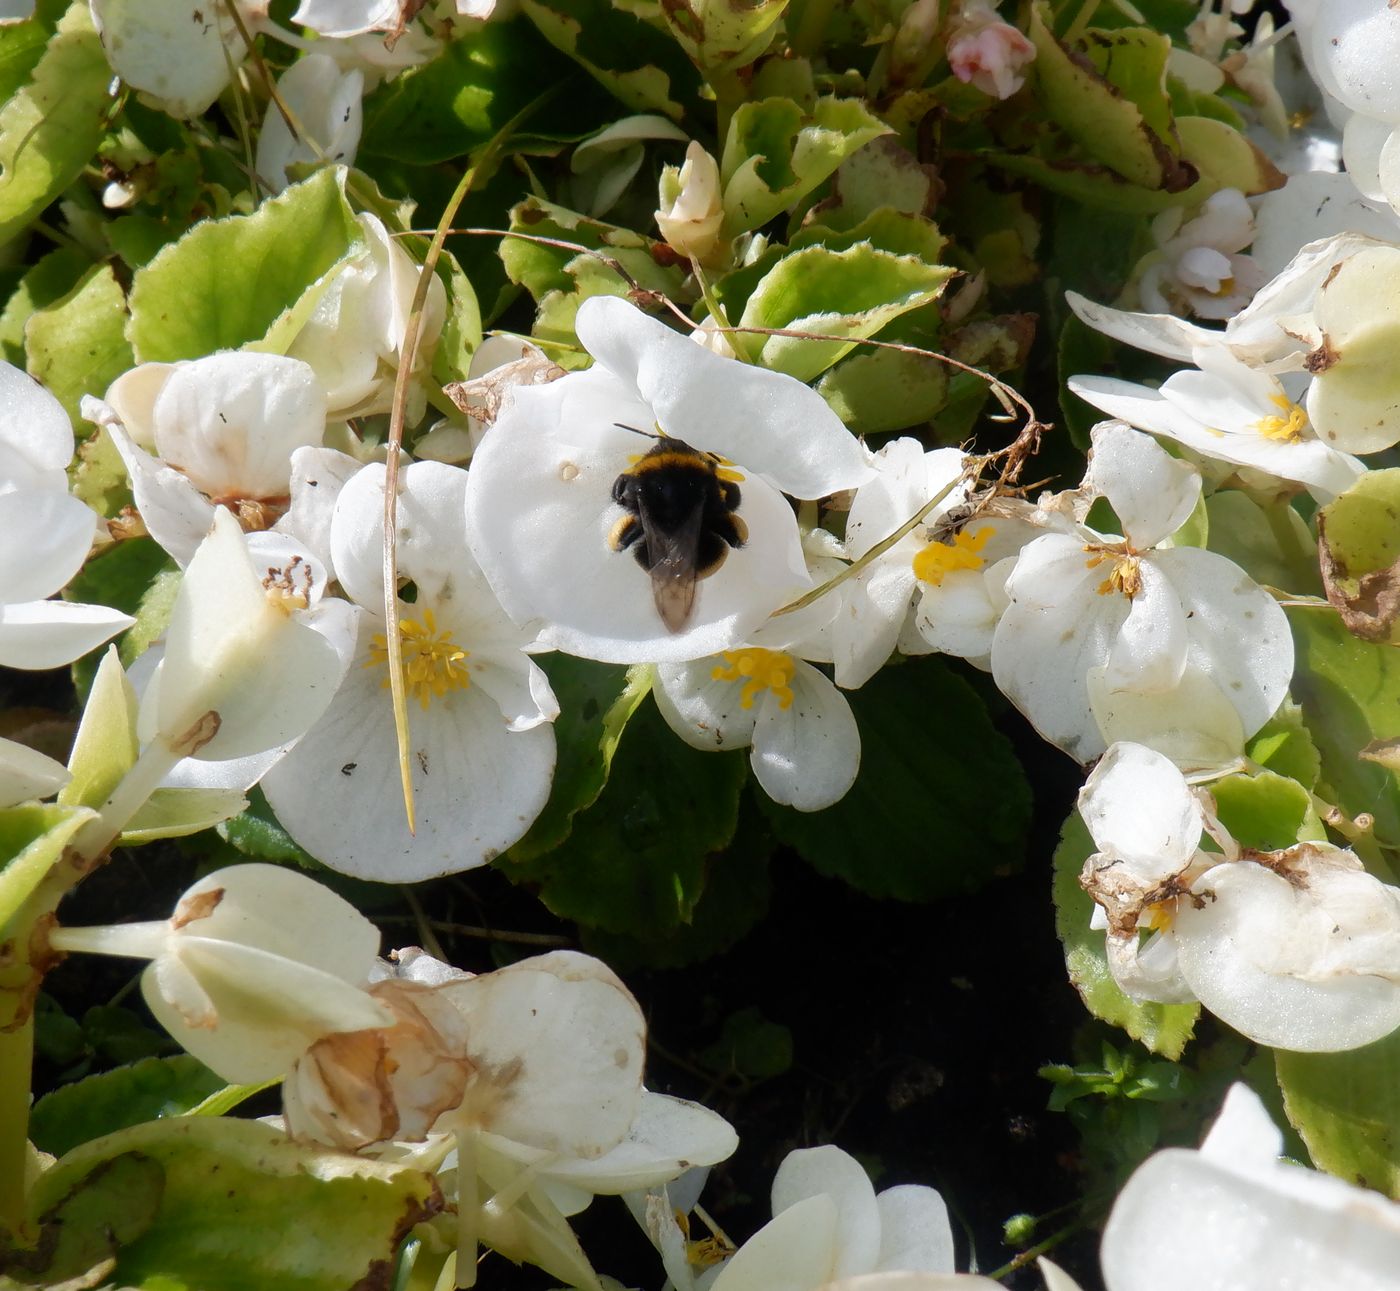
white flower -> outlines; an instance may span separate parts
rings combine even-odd
[[[222,507],[234,508],[250,529],[267,529],[286,506],[294,450],[321,444],[326,428],[326,396],[311,368],[299,360],[268,354],[228,350],[196,360],[169,364],[144,364],[117,378],[102,401],[85,397],[83,415],[108,430],[128,470],[136,504],[151,535],[180,565],[187,565]]]
[[[1163,546],[1192,513],[1201,492],[1196,468],[1171,458],[1151,439],[1115,422],[1094,428],[1091,464],[1081,491],[1083,498],[1106,497],[1126,532],[1120,539],[1082,528],[1078,534],[1045,534],[1023,548],[1004,586],[1010,601],[996,628],[990,660],[997,684],[1048,740],[1085,763],[1095,757],[1130,723],[1134,739],[1166,747],[1188,764],[1210,764],[1238,755],[1242,741],[1267,721],[1285,695],[1292,674],[1293,648],[1286,618],[1276,602],[1231,561],[1201,548]]]
[[[0,367],[0,666],[22,669],[47,669],[71,662],[134,623],[130,617],[106,607],[50,599],[81,570],[97,534],[98,518],[90,508],[68,494],[66,469],[75,448],[69,417],[55,398],[20,370],[4,362]]]
[[[301,873],[257,862],[218,870],[187,889],[168,921],[55,930],[49,942],[60,951],[101,953],[151,959],[142,977],[142,991],[151,1010],[181,1046],[231,1083],[254,1083],[281,1076],[319,1036],[380,1026],[390,1021],[387,1011],[365,992],[378,947],[378,931],[346,901]]]
[[[389,411],[420,267],[374,214],[363,213],[357,217],[365,238],[365,250],[341,266],[287,351],[289,357],[310,364],[326,393],[327,415],[339,418],[358,417]],[[427,371],[446,316],[446,291],[436,274],[431,279],[419,327],[414,374]],[[425,394],[413,384],[408,417],[414,422],[420,415]]]
[[[990,0],[965,0],[948,35],[947,56],[950,69],[957,78],[998,99],[1007,99],[1021,88],[1025,81],[1025,69],[1035,58],[1035,47],[1023,33],[1000,18]]]
[[[1070,378],[1069,389],[1099,410],[1141,429],[1173,439],[1200,455],[1251,468],[1304,485],[1319,501],[1328,502],[1347,489],[1364,469],[1360,462],[1322,439],[1310,423],[1307,411],[1293,398],[1278,377],[1245,364],[1222,345],[1197,348],[1192,355],[1198,369],[1175,372],[1156,390],[1119,379],[1088,376]]]
[[[216,100],[248,53],[225,2],[210,6],[206,0],[88,0],[92,15],[112,69],[129,85],[149,97],[170,114],[184,119],[199,116]],[[237,0],[238,11],[248,31],[255,36],[267,15],[268,0]]]
[[[286,70],[277,82],[278,95],[295,123],[295,134],[277,103],[270,101],[259,136],[256,157],[256,172],[274,194],[282,191],[289,184],[288,167],[298,163],[353,164],[362,129],[363,74],[357,70],[342,72],[335,60],[323,53],[309,53]]]
[[[0,810],[23,802],[50,797],[64,786],[70,778],[68,771],[62,764],[44,754],[25,745],[8,739],[0,738]]]
[[[810,586],[795,517],[781,490],[799,498],[819,498],[870,478],[859,445],[816,393],[789,377],[718,357],[615,297],[593,297],[579,308],[575,328],[596,365],[541,387],[519,389],[481,444],[471,465],[467,493],[468,532],[476,556],[510,616],[543,643],[581,656],[619,662],[682,662],[738,647],[773,610]],[[742,492],[733,523],[724,504],[716,504],[719,518],[701,512],[692,472],[675,496],[687,499],[673,528],[660,535],[651,573],[634,556],[647,542],[615,550],[627,512],[614,499],[614,486],[649,453],[667,449],[658,431],[705,462],[727,498]],[[687,543],[723,563],[693,583],[686,575],[700,562],[686,558]],[[714,528],[723,519],[726,539]]]
[[[660,180],[659,205],[655,217],[663,237],[674,249],[701,262],[715,250],[724,216],[718,163],[699,143],[692,140],[688,145],[685,162],[679,167],[665,167]]]
[[[1255,237],[1253,213],[1240,190],[1226,189],[1213,194],[1189,220],[1181,207],[1163,211],[1152,222],[1152,235],[1158,247],[1135,268],[1136,291],[1145,310],[1164,313],[1193,313],[1202,318],[1227,319],[1242,310],[1267,277],[1250,256],[1241,254]]]
[[[356,660],[325,716],[262,783],[279,819],[297,841],[324,863],[343,872],[384,881],[411,881],[482,865],[523,835],[548,798],[555,756],[552,722],[559,709],[543,672],[522,652],[532,641],[506,618],[473,561],[463,531],[464,472],[430,461],[411,465],[400,476],[398,548],[400,574],[416,588],[416,600],[399,608],[412,737],[410,756],[418,831],[411,835],[396,805],[400,797],[398,752],[388,685],[382,582],[383,468],[368,466],[343,486],[331,521],[330,544],[336,577],[358,607]]]
[[[1086,862],[1081,881],[1103,911],[1109,965],[1120,987],[1137,998],[1169,1002],[1197,999],[1217,1016],[1258,1043],[1297,1051],[1336,1051],[1368,1045],[1400,1027],[1400,891],[1367,874],[1353,854],[1322,843],[1302,843],[1275,853],[1242,852],[1208,812],[1209,798],[1191,789],[1166,758],[1134,744],[1115,744],[1080,792],[1080,810],[1098,849]],[[1199,847],[1204,829],[1223,850],[1209,853]]]
[[[742,1245],[717,1272],[698,1279],[674,1258],[667,1260],[667,1269],[681,1291],[704,1287],[706,1291],[815,1291],[837,1281],[878,1273],[920,1272],[947,1276],[953,1287],[954,1250],[946,1207],[936,1190],[918,1185],[900,1185],[876,1194],[865,1171],[851,1155],[829,1145],[789,1152],[775,1175],[772,1191],[773,1220]]]
[[[1232,1086],[1220,1115],[1199,1151],[1171,1147],[1156,1153],[1135,1171],[1116,1200],[1103,1237],[1101,1255],[1104,1278],[1110,1291],[1278,1291],[1282,1288],[1344,1288],[1348,1291],[1393,1291],[1400,1262],[1400,1207],[1376,1193],[1280,1160],[1284,1141],[1256,1095],[1244,1085]]]

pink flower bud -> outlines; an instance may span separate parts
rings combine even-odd
[[[976,0],[965,6],[951,30],[947,48],[948,61],[953,74],[964,83],[970,83],[986,94],[1004,100],[1019,90],[1026,80],[1021,70],[1035,58],[1035,48],[1024,34],[998,17],[994,9],[983,0]]]

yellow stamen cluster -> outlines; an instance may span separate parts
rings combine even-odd
[[[441,698],[452,690],[469,688],[470,678],[466,663],[469,653],[458,646],[447,633],[439,632],[432,609],[425,607],[421,621],[401,617],[398,627],[402,644],[406,692],[415,696],[425,711],[434,696]],[[388,664],[387,634],[376,633],[372,639],[367,667]],[[386,675],[382,685],[387,689],[391,683]]]
[[[985,525],[974,534],[965,530],[954,535],[950,543],[933,542],[915,555],[912,562],[913,570],[918,580],[940,587],[945,576],[958,570],[981,570],[985,563],[980,552],[996,531],[995,526]]]
[[[1086,563],[1086,568],[1093,569],[1108,559],[1113,563],[1107,577],[1095,588],[1099,595],[1121,594],[1131,600],[1141,589],[1142,583],[1138,558],[1118,550],[1092,547],[1086,549],[1090,554],[1090,558]]]
[[[1139,921],[1139,926],[1145,930],[1152,931],[1163,931],[1169,929],[1175,921],[1176,913],[1174,900],[1154,904],[1147,907]]]
[[[1254,424],[1254,429],[1263,437],[1275,442],[1294,443],[1301,439],[1307,424],[1307,414],[1301,406],[1292,402],[1283,393],[1270,396],[1270,401],[1281,410],[1282,415],[1263,417]]]
[[[743,681],[740,703],[743,710],[751,709],[757,695],[766,689],[772,690],[781,709],[786,710],[792,703],[794,695],[790,685],[795,669],[795,661],[787,653],[751,647],[735,651],[726,651],[722,654],[726,664],[716,665],[712,671],[712,680]]]

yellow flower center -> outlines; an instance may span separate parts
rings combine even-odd
[[[1090,556],[1085,568],[1093,569],[1106,561],[1111,561],[1112,565],[1107,576],[1096,589],[1099,595],[1121,594],[1131,600],[1141,589],[1141,576],[1138,559],[1119,548],[1101,547],[1085,547]]]
[[[722,652],[726,664],[717,664],[712,671],[712,680],[743,681],[740,703],[743,710],[751,709],[756,697],[766,689],[772,690],[781,709],[786,710],[793,702],[793,691],[790,684],[795,670],[795,662],[791,656],[783,652],[751,647],[739,650]]]
[[[996,530],[994,525],[984,525],[975,534],[965,530],[954,535],[950,542],[932,542],[913,557],[912,566],[917,579],[939,587],[947,574],[962,570],[981,570],[985,563],[980,553]]]
[[[1307,415],[1302,407],[1292,402],[1283,394],[1270,395],[1270,402],[1280,409],[1282,415],[1268,416],[1260,419],[1254,425],[1254,429],[1263,437],[1276,442],[1293,443],[1301,439],[1307,424]]]
[[[402,647],[406,690],[417,697],[422,708],[426,711],[433,696],[440,698],[453,690],[469,688],[470,678],[466,663],[469,653],[458,646],[447,633],[439,632],[432,609],[424,607],[422,621],[401,617],[398,626]],[[371,641],[370,657],[364,667],[388,664],[387,634],[375,633]],[[381,684],[386,688],[391,684],[387,675]]]
[[[1148,906],[1139,920],[1139,927],[1151,932],[1164,931],[1172,927],[1176,917],[1175,901],[1163,901]]]

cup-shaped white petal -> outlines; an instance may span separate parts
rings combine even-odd
[[[1127,863],[1144,878],[1164,878],[1185,868],[1198,848],[1204,823],[1201,805],[1178,770],[1164,755],[1137,744],[1117,743],[1107,750],[1079,793],[1078,808],[1100,853]]]
[[[909,1184],[883,1190],[876,1198],[881,1230],[881,1236],[877,1269],[883,1271],[920,1271],[934,1273],[952,1273],[955,1267],[953,1236],[946,1205],[938,1192],[931,1187]]]
[[[1176,532],[1191,514],[1201,494],[1201,473],[1191,464],[1171,457],[1153,439],[1119,421],[1099,423],[1092,431],[1092,451],[1085,485],[1109,500],[1132,546],[1139,551],[1154,547]]]
[[[272,498],[287,495],[291,454],[297,447],[319,445],[325,432],[326,398],[311,368],[298,360],[272,354],[230,351],[176,366],[159,391],[152,412],[157,455],[184,472],[195,485],[212,498]]]
[[[756,704],[757,714],[752,741],[751,764],[761,787],[775,801],[802,811],[818,811],[840,800],[852,786],[859,771],[861,746],[858,727],[847,699],[822,672],[804,661],[792,660],[791,700],[785,705],[775,691],[768,690]]]
[[[353,163],[362,128],[363,73],[356,68],[344,73],[334,59],[325,54],[311,53],[292,65],[278,80],[278,90],[299,129],[295,136],[278,106],[270,103],[258,141],[255,169],[276,193],[288,185],[287,167],[297,163]]]
[[[80,570],[92,546],[96,530],[96,515],[87,505],[66,493],[24,489],[0,495],[0,604],[43,599],[61,590]]]

